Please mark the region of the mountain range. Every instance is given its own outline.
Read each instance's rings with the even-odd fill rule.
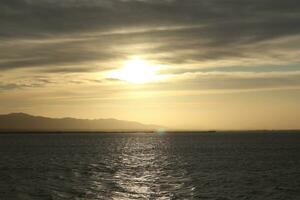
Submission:
[[[4,114],[0,115],[0,131],[4,132],[7,131],[109,131],[153,131],[157,130],[161,128],[161,126],[143,124],[138,122],[113,119],[87,119],[65,118],[53,118],[38,116],[33,116],[28,114],[22,113],[13,113],[9,114]]]

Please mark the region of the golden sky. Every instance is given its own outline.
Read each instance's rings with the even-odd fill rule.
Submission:
[[[170,128],[191,129],[300,129],[300,107],[300,41],[300,3],[292,0],[247,0],[242,2],[238,0],[227,1],[215,0],[188,0],[184,1],[174,0],[101,0],[63,0],[59,1],[41,0],[2,0],[0,6],[0,113],[22,112],[53,117],[102,118],[114,118],[163,125]]]

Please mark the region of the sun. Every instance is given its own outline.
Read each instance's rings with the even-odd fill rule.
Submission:
[[[121,69],[111,71],[108,73],[108,77],[129,82],[131,83],[140,84],[150,82],[155,80],[158,79],[158,75],[156,75],[157,67],[151,65],[146,61],[142,59],[137,56],[135,56],[126,61]]]

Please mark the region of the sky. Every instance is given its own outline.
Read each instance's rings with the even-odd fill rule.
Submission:
[[[300,1],[294,0],[68,0],[1,0],[0,5],[0,113],[21,112],[52,117],[101,118],[114,118],[162,125],[169,128],[190,129],[300,129]]]

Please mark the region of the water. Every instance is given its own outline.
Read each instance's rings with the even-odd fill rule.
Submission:
[[[43,134],[0,134],[0,200],[7,200],[78,199],[86,200],[103,199],[175,199],[236,200],[250,199],[257,200],[295,200],[300,199],[300,134],[294,133],[205,133],[200,134]]]

